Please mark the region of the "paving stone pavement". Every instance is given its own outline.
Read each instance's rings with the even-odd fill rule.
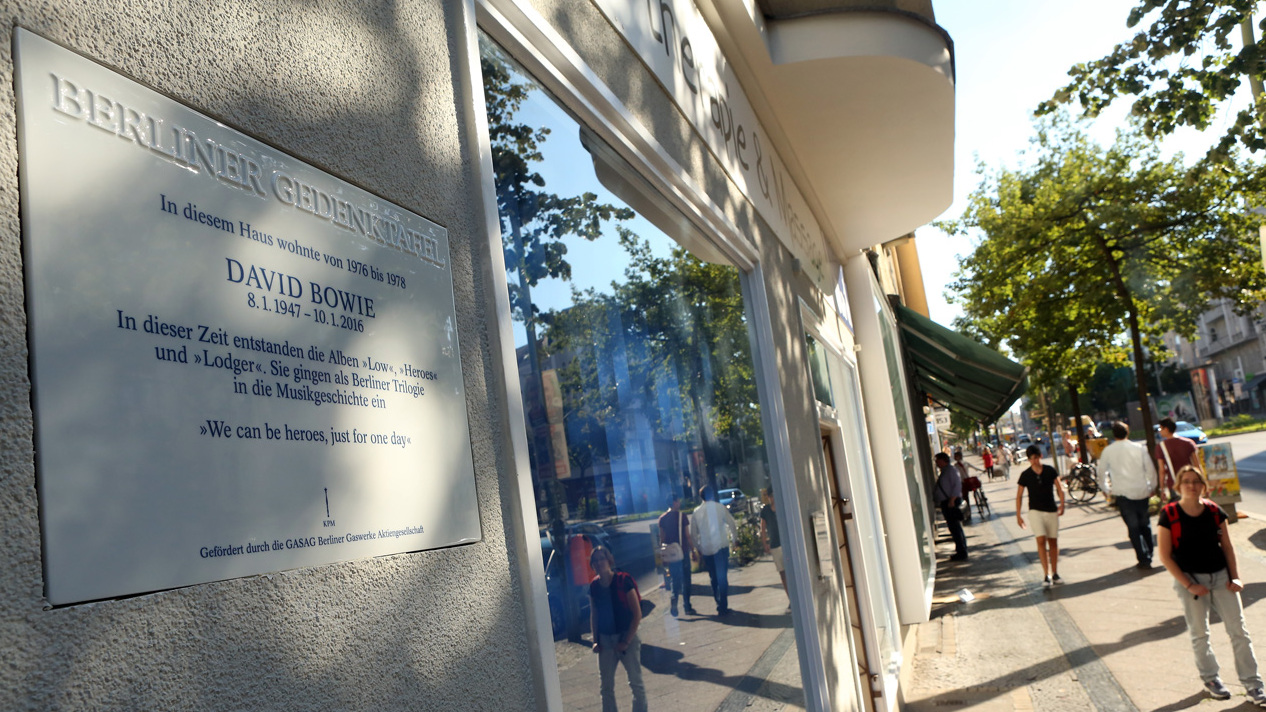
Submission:
[[[1158,561],[1151,571],[1138,570],[1119,514],[1099,496],[1087,504],[1070,504],[1061,520],[1059,571],[1066,584],[1043,590],[1033,535],[1017,526],[1015,515],[1016,483],[1014,477],[984,483],[992,513],[965,526],[971,556],[967,562],[949,562],[953,547],[942,524],[938,532],[938,571],[930,621],[917,626],[917,649],[902,682],[905,708],[911,712],[954,710],[1053,712],[1095,710],[1255,710],[1235,676],[1231,647],[1220,622],[1213,624],[1213,646],[1232,696],[1229,701],[1212,701],[1202,690],[1172,579]],[[1257,637],[1259,657],[1266,672],[1266,601],[1266,518],[1251,513],[1230,528],[1246,587],[1243,596],[1249,633]],[[965,588],[975,599],[966,603],[957,594]]]
[[[693,602],[700,615],[669,616],[669,594],[661,588],[642,592],[648,611],[638,632],[642,645],[642,663],[650,710],[784,712],[803,712],[805,704],[797,652],[786,597],[770,555],[765,555],[746,566],[729,569],[731,615],[717,618],[706,572],[693,575]],[[555,647],[565,710],[571,712],[601,711],[596,658],[586,633],[582,644],[559,640]],[[616,694],[619,710],[631,710],[631,696],[622,667],[616,673]]]

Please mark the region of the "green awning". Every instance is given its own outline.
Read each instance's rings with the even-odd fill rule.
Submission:
[[[904,305],[895,305],[905,347],[914,371],[918,388],[930,397],[953,410],[966,414],[982,422],[991,423],[1001,417],[1026,390],[1028,368],[965,336],[942,326]]]

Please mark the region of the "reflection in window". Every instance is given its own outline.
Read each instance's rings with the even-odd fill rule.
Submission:
[[[840,375],[842,407],[840,411],[850,482],[860,539],[859,546],[866,569],[866,581],[878,650],[879,659],[873,662],[872,672],[882,671],[894,683],[901,661],[899,625],[892,599],[892,591],[882,523],[877,516],[880,510],[867,439],[862,424],[864,418],[856,372],[850,363],[831,354],[835,372]]]
[[[809,355],[810,372],[816,400],[829,407],[834,407],[829,370],[826,363],[826,351],[819,346],[815,338],[806,332],[805,336]]]
[[[590,132],[583,129],[493,43],[481,36],[481,62],[533,483],[565,708],[599,709],[599,663],[617,660],[592,653],[593,633],[637,625],[642,678],[649,699],[692,699],[705,708],[773,700],[775,709],[804,705],[786,593],[761,535],[759,491],[770,484],[740,274],[699,241],[699,234],[664,200],[639,188],[636,175]],[[704,545],[699,516],[707,512],[729,549],[693,562],[687,545],[683,563],[665,566],[660,540]],[[630,623],[622,606],[630,597],[620,581],[634,581],[640,597],[641,622]],[[593,548],[606,547],[627,579],[606,577]],[[633,694],[623,671],[616,671],[614,694],[621,709],[629,709]],[[721,615],[710,582],[728,579],[730,615]],[[716,495],[714,503],[699,502],[705,485]],[[666,511],[676,498],[685,517]],[[777,545],[778,528],[765,527]]]
[[[920,565],[924,581],[931,581],[934,554],[926,526],[926,520],[918,504],[926,501],[915,452],[913,421],[907,396],[908,392],[903,370],[897,360],[900,348],[894,318],[876,297],[873,304],[877,314],[882,337],[897,423],[910,500],[913,505],[911,511],[916,537],[920,545]]]

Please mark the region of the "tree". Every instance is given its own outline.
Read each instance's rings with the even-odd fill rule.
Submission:
[[[562,197],[545,190],[545,181],[536,168],[544,159],[541,150],[551,130],[519,122],[516,118],[524,103],[535,89],[490,41],[480,35],[481,67],[498,206],[507,268],[517,279],[508,285],[513,318],[524,322],[531,373],[525,400],[529,403],[543,403],[537,336],[538,309],[532,303],[530,290],[545,278],[570,279],[571,268],[566,259],[567,247],[563,239],[573,236],[592,241],[601,235],[604,223],[633,218],[632,210],[598,202],[595,194],[587,192],[579,196]],[[535,469],[544,473],[552,470],[548,433],[536,433],[539,446],[531,448]],[[551,520],[561,521],[561,508],[550,499]]]
[[[1266,39],[1253,40],[1252,13],[1258,3],[1253,0],[1141,0],[1129,15],[1127,26],[1133,28],[1150,16],[1150,24],[1103,58],[1073,66],[1069,71],[1071,81],[1038,107],[1038,116],[1056,112],[1061,105],[1076,102],[1085,116],[1093,118],[1119,98],[1133,96],[1132,114],[1139,119],[1145,136],[1152,139],[1172,133],[1183,125],[1206,131],[1221,112],[1230,110],[1229,103],[1245,78],[1250,81],[1252,102],[1237,112],[1219,142],[1210,151],[1210,159],[1227,161],[1237,143],[1255,152],[1266,148],[1266,133],[1261,120],[1266,110],[1261,81],[1266,71]],[[1234,47],[1232,35],[1240,34],[1240,47]]]
[[[1254,225],[1245,204],[1257,198],[1263,183],[1261,167],[1201,162],[1188,169],[1179,157],[1162,161],[1155,145],[1138,132],[1122,131],[1108,150],[1097,145],[1062,115],[1039,126],[1032,166],[1017,170],[1003,169],[981,181],[961,219],[943,226],[950,231],[980,230],[984,237],[972,255],[962,261],[953,287],[966,314],[980,330],[999,335],[1034,371],[1038,385],[1088,382],[1099,362],[1116,363],[1131,355],[1138,375],[1135,385],[1150,447],[1154,447],[1144,354],[1145,341],[1153,353],[1164,351],[1160,335],[1170,329],[1190,339],[1200,310],[1211,299],[1228,298],[1244,313],[1260,302],[1265,282]],[[1128,335],[1128,350],[1119,335]]]
[[[530,374],[524,383],[532,467],[542,477],[551,537],[558,552],[566,540],[562,504],[556,484],[550,427],[546,414],[537,333],[538,310],[532,302],[530,292],[544,277],[569,279],[571,271],[564,239],[573,236],[592,241],[601,235],[605,222],[632,219],[633,211],[598,202],[593,192],[565,198],[545,190],[545,181],[535,167],[544,160],[541,149],[551,131],[546,127],[535,127],[517,120],[517,115],[533,91],[537,91],[495,46],[480,34],[481,68],[499,216],[507,269],[518,278],[508,285],[512,316],[525,324]],[[567,596],[566,625],[569,639],[579,640],[581,623],[574,597]],[[561,557],[565,577],[569,575],[567,557]]]
[[[605,433],[608,429],[632,431],[638,418],[644,419],[659,440],[702,449],[708,464],[736,466],[746,453],[732,452],[735,442],[758,449],[763,443],[750,347],[738,272],[733,267],[704,263],[677,246],[668,257],[655,257],[648,242],[626,228],[619,227],[620,242],[630,259],[623,282],[613,283],[606,294],[591,290],[573,293],[573,306],[541,314],[547,351],[555,355],[571,432],[576,434],[573,457],[579,463],[611,458]],[[611,371],[616,362],[624,375],[617,378]],[[716,486],[715,471],[708,471],[709,484]]]

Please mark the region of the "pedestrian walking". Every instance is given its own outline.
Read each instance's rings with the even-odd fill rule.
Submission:
[[[668,510],[660,516],[658,522],[661,541],[661,556],[669,572],[670,604],[670,614],[674,617],[679,616],[678,597],[684,598],[684,610],[689,616],[698,614],[691,603],[691,563],[686,557],[686,552],[692,551],[689,519],[680,511],[681,497],[674,493],[668,496]]]
[[[1145,446],[1128,441],[1129,429],[1125,422],[1115,421],[1111,430],[1114,440],[1102,452],[1099,459],[1100,486],[1106,495],[1114,495],[1116,504],[1127,527],[1127,533],[1136,555],[1137,567],[1141,569],[1152,569],[1153,541],[1150,527],[1149,500],[1155,490],[1156,472]]]
[[[1174,588],[1182,604],[1198,671],[1206,692],[1217,700],[1229,699],[1231,694],[1219,677],[1219,665],[1210,644],[1210,611],[1216,611],[1223,621],[1234,652],[1236,672],[1251,701],[1259,707],[1266,707],[1266,698],[1250,636],[1245,628],[1237,559],[1227,526],[1227,515],[1213,502],[1204,498],[1206,483],[1202,472],[1196,466],[1184,465],[1179,468],[1176,481],[1180,492],[1179,501],[1165,505],[1159,517],[1158,544],[1161,560],[1174,579]]]
[[[728,561],[731,541],[738,542],[737,524],[728,510],[716,501],[716,490],[709,484],[701,490],[702,502],[692,515],[691,522],[697,552],[704,560],[704,564],[708,571],[718,615],[723,616],[729,614],[728,599]]]
[[[627,572],[615,570],[615,558],[607,548],[600,546],[593,550],[590,563],[596,573],[589,590],[593,652],[598,655],[602,712],[617,712],[614,687],[616,667],[620,664],[624,666],[633,698],[632,712],[646,712],[648,706],[640,659],[641,643],[637,635],[641,620],[641,603],[636,581]]]
[[[1053,466],[1042,464],[1042,451],[1037,445],[1030,445],[1026,451],[1030,466],[1022,472],[1018,480],[1016,503],[1016,515],[1019,526],[1023,529],[1028,527],[1021,512],[1024,494],[1028,491],[1029,517],[1036,540],[1039,559],[1044,575],[1043,586],[1048,588],[1063,582],[1058,573],[1058,539],[1059,517],[1063,515],[1065,507],[1065,494],[1057,472]]]
[[[783,553],[781,549],[777,520],[775,499],[771,488],[761,490],[762,500],[764,505],[759,514],[761,539],[763,543],[765,552],[770,554],[780,577],[784,592],[787,593],[786,577]]]
[[[955,554],[950,557],[954,562],[968,559],[966,539],[962,526],[963,515],[960,506],[962,495],[962,480],[961,473],[950,461],[949,455],[938,453],[935,457],[935,462],[940,471],[933,493],[934,501],[940,508],[955,546]]]
[[[994,457],[992,452],[992,448],[987,446],[982,452],[982,460],[985,472],[991,481],[993,480],[995,475],[994,468]]]
[[[1163,441],[1157,444],[1156,458],[1158,471],[1164,476],[1163,493],[1166,499],[1172,501],[1180,497],[1181,493],[1176,491],[1173,473],[1187,465],[1201,468],[1196,443],[1187,438],[1176,435],[1176,422],[1171,418],[1166,417],[1159,421],[1158,429]]]

